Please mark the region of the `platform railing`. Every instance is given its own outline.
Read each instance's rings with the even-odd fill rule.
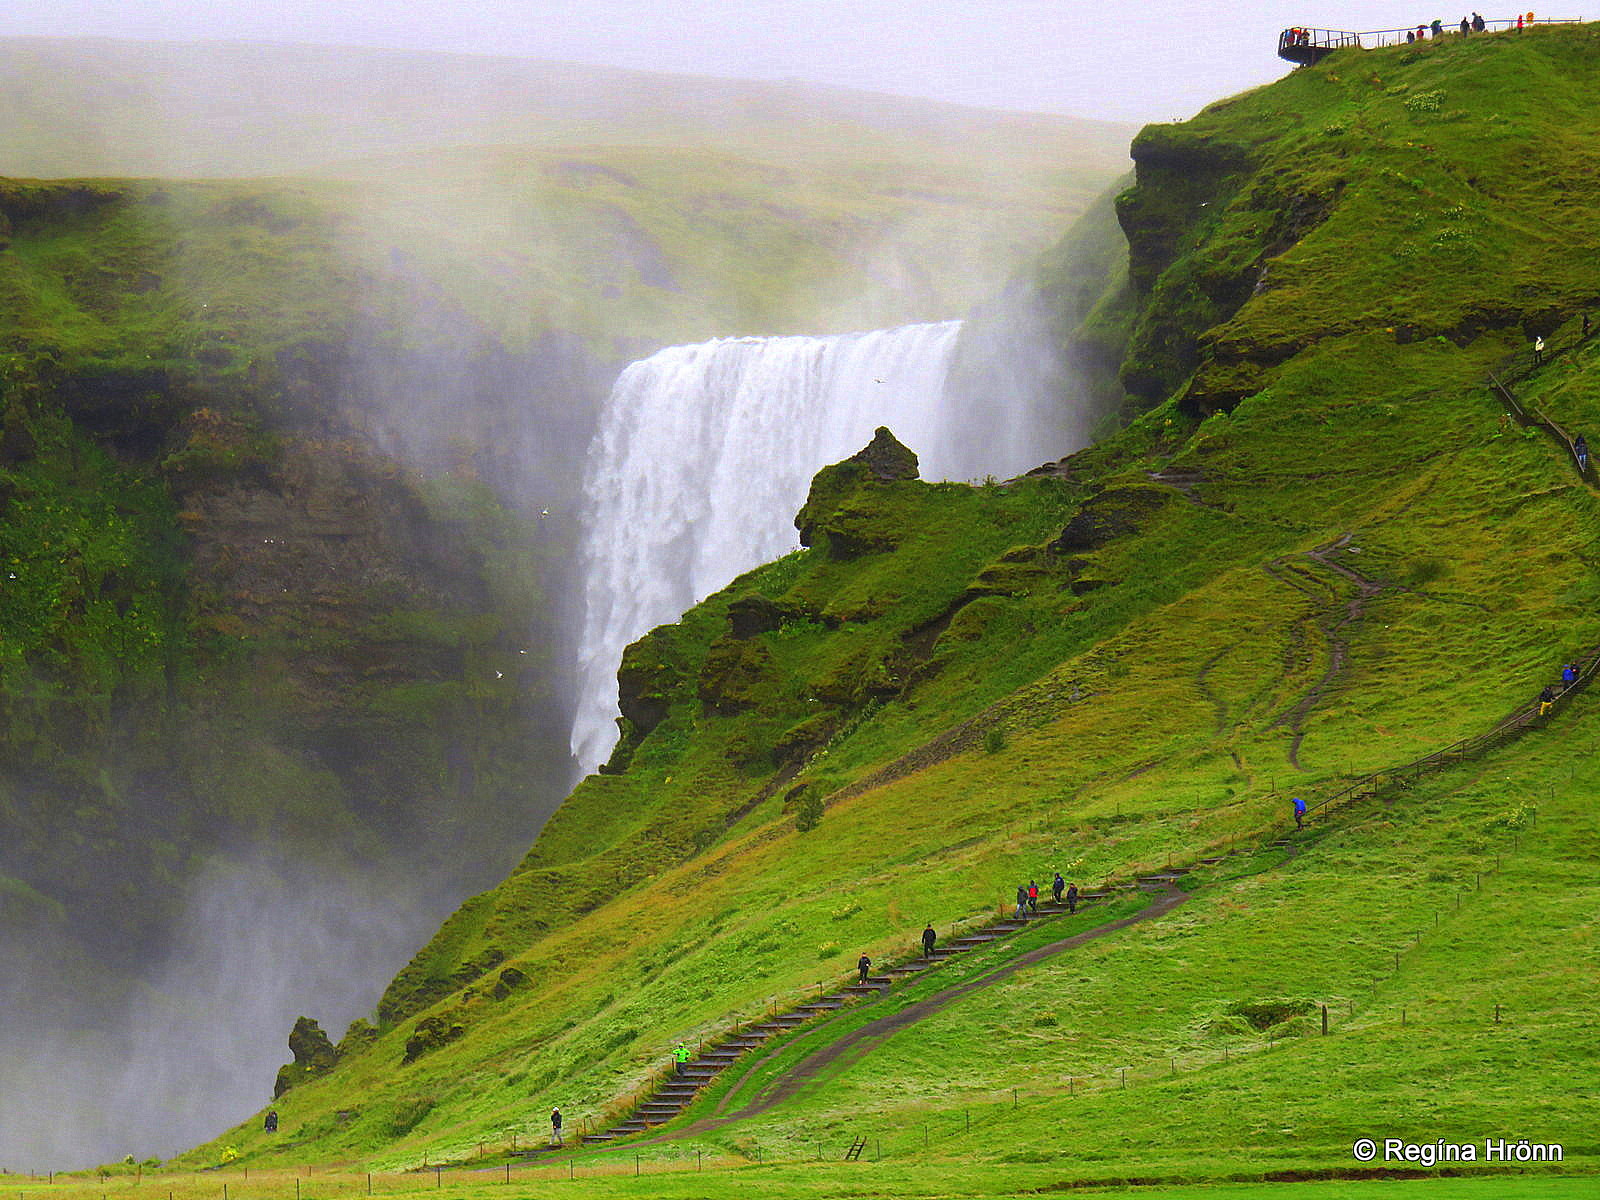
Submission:
[[[1349,48],[1369,49],[1405,44],[1408,35],[1416,35],[1419,27],[1426,31],[1420,41],[1440,40],[1463,37],[1458,26],[1445,25],[1436,39],[1431,32],[1431,26],[1425,25],[1393,29],[1366,31],[1348,31],[1307,27],[1295,27],[1281,30],[1278,46],[1280,54],[1300,48],[1327,51]],[[1486,20],[1484,31],[1473,30],[1469,36],[1508,31],[1531,27],[1524,17],[1520,27],[1517,18]],[[1581,23],[1582,17],[1564,18],[1536,17],[1531,26]]]

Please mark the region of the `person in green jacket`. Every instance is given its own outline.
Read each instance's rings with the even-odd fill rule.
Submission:
[[[673,1053],[676,1065],[675,1070],[677,1074],[681,1075],[693,1056],[684,1043],[680,1041]]]

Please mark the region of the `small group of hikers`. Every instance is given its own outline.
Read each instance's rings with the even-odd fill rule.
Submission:
[[[1413,43],[1431,38],[1437,39],[1445,36],[1442,21],[1435,19],[1429,24],[1417,26],[1414,31],[1408,30],[1406,34],[1406,43]],[[1458,23],[1459,35],[1465,37],[1472,33],[1482,33],[1487,31],[1487,23],[1480,13],[1474,12],[1469,17],[1463,16]],[[1535,13],[1529,12],[1515,16],[1514,29],[1520,31],[1535,24]]]
[[[1568,661],[1562,668],[1560,686],[1548,685],[1539,693],[1539,716],[1546,716],[1556,699],[1576,684],[1580,676],[1580,670],[1576,663]]]
[[[1028,884],[1017,886],[1015,918],[1026,919],[1029,913],[1037,913],[1040,890],[1036,882],[1031,880]],[[1069,886],[1059,872],[1056,872],[1052,882],[1053,903],[1059,905],[1065,902],[1070,913],[1075,913],[1080,893],[1075,882]]]

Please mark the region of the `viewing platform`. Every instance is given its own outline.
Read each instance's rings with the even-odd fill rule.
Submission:
[[[1482,29],[1470,28],[1464,33],[1459,25],[1442,25],[1436,35],[1430,25],[1394,29],[1358,32],[1293,26],[1280,32],[1277,50],[1278,57],[1302,66],[1315,64],[1338,49],[1370,49],[1416,42],[1514,32],[1534,26],[1577,23],[1581,18],[1537,18],[1530,23],[1524,18],[1485,20]]]

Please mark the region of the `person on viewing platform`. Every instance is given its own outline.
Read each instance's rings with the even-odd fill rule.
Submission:
[[[1079,897],[1078,886],[1074,883],[1067,890],[1066,897],[1068,906],[1069,914],[1075,913],[1076,907]]]
[[[1442,20],[1436,19],[1431,22],[1430,28],[1432,37],[1436,39],[1443,37]]]
[[[924,958],[931,957],[936,941],[937,934],[930,922],[921,934]]]
[[[1463,37],[1468,37],[1471,31],[1471,26],[1468,18],[1463,17],[1460,22],[1459,26],[1460,32]]]
[[[1297,829],[1303,829],[1304,825],[1304,819],[1306,812],[1306,805],[1302,797],[1294,796],[1292,802]]]
[[[857,963],[860,984],[866,984],[871,967],[871,959],[863,952]]]
[[[1406,34],[1406,41],[1409,45],[1416,42],[1416,36],[1415,32],[1408,30]]]
[[[1547,685],[1539,695],[1539,716],[1543,717],[1547,715],[1556,697],[1554,688]]]
[[[1524,17],[1519,13],[1516,19],[1516,30],[1520,32],[1524,27]]]
[[[1478,13],[1474,12],[1472,18],[1472,27],[1475,32],[1484,32],[1486,29],[1486,20]]]
[[[1058,905],[1061,903],[1063,890],[1065,886],[1065,882],[1058,870],[1054,875],[1052,886],[1053,900]]]

